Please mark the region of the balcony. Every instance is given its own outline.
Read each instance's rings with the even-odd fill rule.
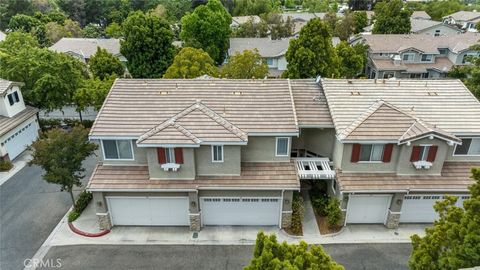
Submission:
[[[294,158],[295,164],[299,178],[302,179],[335,179],[335,172],[332,167],[330,160],[328,158],[320,157],[300,157],[298,158]]]

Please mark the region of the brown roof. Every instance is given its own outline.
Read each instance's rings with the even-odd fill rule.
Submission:
[[[19,125],[33,116],[38,112],[38,109],[34,108],[35,107],[26,106],[26,109],[17,114],[12,117],[8,117],[2,116],[0,114],[0,136],[1,136],[5,134]]]
[[[299,126],[312,126],[333,127],[333,123],[330,114],[325,96],[323,91],[315,81],[311,79],[302,79],[300,80],[291,80],[291,85],[293,96]]]
[[[300,185],[293,162],[242,162],[241,176],[199,176],[194,180],[149,180],[148,166],[114,166],[98,165],[94,171],[86,189],[100,191],[118,191],[122,190],[139,191],[147,190],[151,191],[160,190],[189,190],[223,188],[233,188],[238,189],[247,188],[270,189],[298,189]]]
[[[408,73],[425,73],[431,70],[436,70],[443,73],[447,73],[453,67],[453,63],[446,57],[435,57],[435,63],[401,63],[397,65],[394,64],[393,60],[389,59],[371,59],[373,63],[378,70],[389,71],[396,71],[394,70],[404,71]]]
[[[341,191],[345,192],[376,191],[442,191],[446,190],[453,191],[466,191],[468,186],[474,182],[470,177],[470,170],[474,167],[480,167],[480,162],[445,162],[442,170],[441,175],[397,175],[394,173],[349,173],[337,172],[337,179]]]
[[[271,134],[286,133],[298,133],[292,98],[288,80],[284,79],[260,80],[195,79],[172,80],[160,79],[117,79],[96,119],[90,133],[92,138],[105,136],[138,138],[148,131],[157,126],[199,100],[206,106],[236,127],[249,135],[253,133],[267,133]]]

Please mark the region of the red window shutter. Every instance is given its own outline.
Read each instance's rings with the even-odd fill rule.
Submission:
[[[410,160],[412,162],[419,161],[420,159],[421,150],[421,146],[413,146]]]
[[[358,162],[360,157],[360,151],[361,145],[359,144],[353,144],[351,158],[351,162],[354,163]]]
[[[435,160],[438,147],[439,146],[433,145],[429,147],[429,153],[428,151],[427,161],[430,162],[434,162]]]
[[[175,160],[176,163],[179,164],[183,164],[183,149],[181,148],[174,148]]]
[[[386,144],[384,147],[383,159],[382,161],[386,163],[390,162],[391,161],[391,157],[393,149],[393,144]]]
[[[165,148],[157,148],[157,152],[158,162],[160,164],[165,164],[166,162],[166,157]]]

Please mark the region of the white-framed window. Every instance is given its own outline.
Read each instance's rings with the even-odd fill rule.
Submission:
[[[389,79],[395,77],[395,72],[387,71],[386,70],[383,74],[383,78],[385,79]]]
[[[437,29],[439,30],[435,30],[435,32],[434,36],[440,36],[441,32],[441,30]]]
[[[102,140],[102,147],[105,160],[134,160],[133,152],[133,148],[132,141],[130,140]]]
[[[476,156],[480,155],[480,137],[476,138],[461,138],[462,142],[462,145],[456,145],[454,152],[454,156]]]
[[[267,58],[266,61],[268,66],[270,66],[270,67],[274,65],[274,59],[272,58]]]
[[[20,102],[19,95],[17,91],[15,91],[7,95],[8,101],[9,101],[9,105],[12,106],[16,103]]]
[[[404,53],[402,57],[403,61],[410,61],[408,62],[414,61],[415,55],[414,53]]]
[[[289,144],[290,138],[288,137],[277,137],[276,140],[276,156],[288,156],[289,152]]]
[[[223,162],[224,160],[224,149],[223,145],[212,145],[211,150],[212,148],[212,162]]]
[[[165,148],[165,156],[166,160],[165,158],[166,163],[173,163],[177,162],[175,160],[175,153],[174,148]]]
[[[421,145],[420,148],[420,152],[419,161],[427,161],[430,148],[430,145]]]
[[[364,162],[380,162],[383,160],[384,146],[386,145],[380,144],[362,144],[360,147],[360,154],[359,161]]]
[[[434,57],[430,54],[422,54],[421,59],[422,62],[431,62],[433,58]]]

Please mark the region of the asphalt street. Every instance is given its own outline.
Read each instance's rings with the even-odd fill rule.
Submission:
[[[26,166],[6,182],[0,186],[0,270],[23,269],[24,265],[24,260],[32,257],[36,252],[71,206],[71,200],[68,192],[61,192],[59,186],[54,184],[50,184],[44,181],[41,176],[43,172],[41,168],[34,166],[30,167]],[[82,181],[86,184],[96,162],[96,157],[92,156],[87,159],[84,164],[87,177]],[[76,188],[77,191],[82,188]]]
[[[116,246],[110,245],[85,245],[83,246],[66,246],[52,247],[43,260],[44,265],[47,264],[51,267],[44,267],[39,269],[81,270],[86,269],[113,269],[117,270],[138,269],[194,269],[199,270],[216,269],[242,269],[250,260],[253,250],[253,246],[184,246],[178,245],[174,246],[152,245],[145,246],[129,245]],[[411,248],[411,244],[337,244],[333,245],[324,245],[325,249],[333,258],[347,269],[357,270],[364,269],[373,270],[378,269],[385,270],[408,269],[407,263]]]

